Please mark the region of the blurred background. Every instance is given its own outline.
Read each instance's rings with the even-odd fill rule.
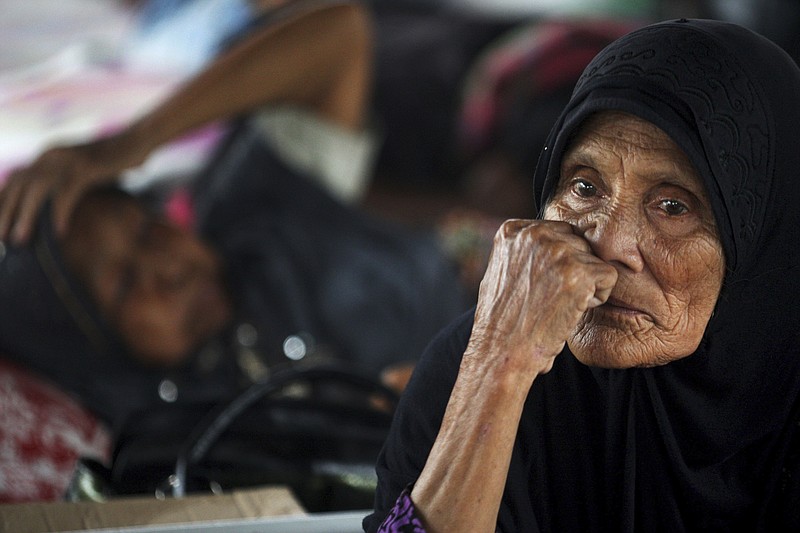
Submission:
[[[740,23],[774,40],[796,60],[800,57],[800,3],[796,0],[363,0],[374,20],[374,74],[370,108],[371,126],[380,142],[368,191],[361,206],[374,214],[415,227],[435,228],[469,290],[477,290],[495,230],[504,218],[534,216],[529,180],[542,143],[585,65],[607,43],[632,29],[654,21],[673,18],[714,18]],[[231,44],[301,0],[0,0],[0,184],[12,169],[27,162],[49,144],[82,141],[120,128],[147,110]],[[33,378],[23,375],[16,383],[9,378],[16,370],[0,368],[0,502],[58,499],[71,478],[78,456],[108,454],[110,436],[88,415],[79,412],[47,434],[59,437],[52,443],[43,437],[53,408],[39,406],[40,419],[30,414],[45,393],[36,392],[29,406],[18,393]],[[145,188],[157,183],[182,183],[198,173],[224,133],[222,125],[211,125],[163,148],[125,178],[132,188]],[[13,427],[29,436],[20,449],[39,464],[51,465],[34,476],[5,430]],[[45,405],[70,406],[69,398],[55,396]],[[29,486],[10,482],[23,479]]]
[[[0,180],[9,169],[30,159],[42,147],[55,141],[79,139],[114,129],[146,109],[184,78],[197,70],[226,45],[288,0],[0,0]],[[450,189],[463,175],[459,127],[468,78],[475,75],[476,65],[509,31],[544,20],[563,19],[596,19],[619,21],[632,26],[673,17],[703,17],[730,20],[752,28],[777,42],[796,58],[800,55],[800,4],[795,0],[364,0],[374,13],[376,28],[374,115],[384,138],[374,178],[388,190],[407,186]],[[200,161],[185,154],[201,156],[214,136],[183,143],[183,157],[158,156],[144,174],[185,172],[181,166]]]

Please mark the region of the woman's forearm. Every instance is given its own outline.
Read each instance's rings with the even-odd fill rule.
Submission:
[[[371,73],[371,30],[367,14],[358,5],[344,3],[317,6],[259,31],[222,55],[207,68],[184,84],[166,100],[134,123],[122,133],[124,140],[120,143],[140,153],[149,153],[155,148],[205,124],[234,117],[262,106],[274,104],[293,104],[317,113],[345,128],[358,129],[363,123]]]
[[[422,517],[428,532],[462,531],[495,532],[497,516],[523,407],[532,380],[503,368],[491,369],[484,368],[487,354],[471,353],[469,348],[466,353],[438,435],[424,468],[411,493],[417,513]]]
[[[592,255],[588,242],[574,233],[572,226],[560,222],[508,220],[498,230],[487,270],[481,283],[472,331],[440,429],[425,465],[411,493],[415,508],[429,531],[494,531],[516,437],[526,398],[537,376],[550,371],[566,340],[588,308],[602,303],[607,299],[617,279],[616,269]]]

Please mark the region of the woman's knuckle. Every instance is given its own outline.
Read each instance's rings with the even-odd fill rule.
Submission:
[[[514,219],[510,219],[503,222],[500,227],[496,235],[506,239],[514,237],[518,233],[518,229],[519,225],[518,221]]]
[[[561,263],[566,263],[572,258],[573,252],[572,248],[566,243],[560,240],[550,240],[547,244],[547,248],[550,256],[552,257],[554,261]]]

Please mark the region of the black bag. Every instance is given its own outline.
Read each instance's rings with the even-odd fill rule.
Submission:
[[[389,223],[335,199],[310,177],[287,165],[249,122],[236,125],[192,187],[197,227],[206,242],[210,243],[225,259],[227,278],[240,318],[253,325],[258,332],[255,348],[269,367],[286,361],[282,346],[287,337],[302,334],[335,359],[376,377],[386,366],[417,359],[434,335],[472,305],[459,281],[457,269],[440,246],[435,233],[412,230]]]
[[[228,402],[216,405],[188,405],[157,409],[134,416],[118,437],[110,469],[104,471],[92,464],[93,476],[103,476],[106,494],[152,494],[157,497],[174,496],[179,497],[191,492],[216,491],[251,486],[288,485],[308,512],[324,512],[371,508],[376,484],[375,461],[388,431],[397,397],[395,393],[370,378],[334,367],[319,367],[307,369],[288,369],[252,386]]]

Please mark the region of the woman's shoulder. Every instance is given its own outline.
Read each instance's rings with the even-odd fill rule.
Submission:
[[[431,341],[421,357],[409,384],[410,389],[409,393],[413,393],[420,388],[432,388],[439,391],[446,389],[448,394],[455,381],[462,358],[471,334],[475,310],[472,308],[456,318],[440,331]]]

